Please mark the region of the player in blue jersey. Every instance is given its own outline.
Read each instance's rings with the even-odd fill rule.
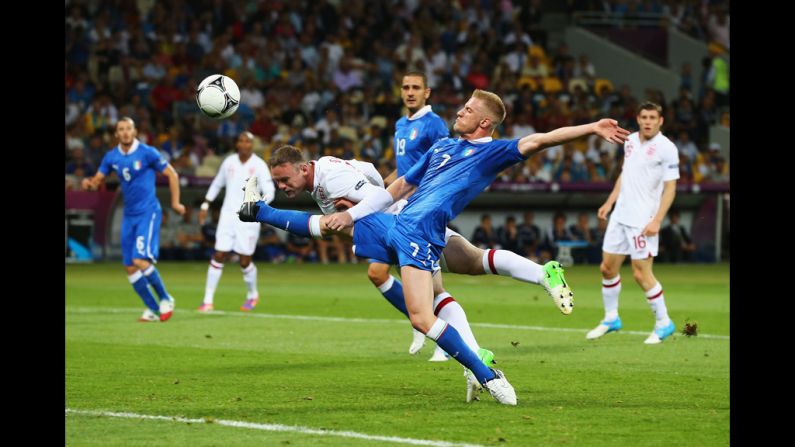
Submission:
[[[124,200],[121,234],[121,245],[123,262],[131,285],[147,307],[139,321],[145,322],[158,321],[166,321],[171,317],[174,307],[174,299],[167,292],[160,276],[154,264],[157,260],[159,249],[159,239],[162,210],[155,193],[155,173],[163,173],[168,177],[172,208],[181,215],[185,213],[185,208],[180,202],[180,191],[178,174],[170,164],[162,157],[157,149],[140,142],[136,137],[137,133],[134,121],[128,117],[123,117],[116,123],[116,136],[120,144],[106,153],[97,172],[94,177],[84,179],[82,183],[83,189],[97,189],[106,176],[115,171],[119,178]],[[155,298],[149,287],[153,288],[158,296],[159,302]]]
[[[449,136],[448,126],[441,117],[432,111],[432,106],[426,103],[432,91],[427,85],[427,79],[425,73],[418,71],[409,71],[402,77],[401,98],[408,113],[396,122],[393,146],[396,160],[396,170],[383,180],[387,186],[398,177],[404,175],[436,141]],[[368,269],[368,277],[373,284],[386,299],[403,307],[402,283],[397,278],[389,274],[390,265],[371,259]],[[426,339],[424,334],[414,329],[413,340],[409,348],[409,354],[417,354],[424,344]],[[449,359],[438,346],[430,360],[435,361],[443,361]]]
[[[473,379],[486,388],[495,399],[504,404],[516,405],[516,393],[501,371],[488,368],[462,340],[456,329],[434,315],[431,306],[432,275],[439,269],[439,256],[445,244],[444,235],[447,224],[460,213],[467,204],[490,184],[502,170],[545,149],[594,133],[613,143],[622,143],[630,132],[618,127],[616,120],[608,119],[584,125],[560,128],[547,133],[535,133],[517,140],[493,140],[491,136],[495,128],[504,120],[506,113],[505,106],[497,94],[475,89],[472,96],[457,114],[454,129],[462,138],[440,140],[402,177],[398,178],[388,189],[396,201],[410,194],[407,204],[398,216],[386,237],[391,248],[398,256],[403,280],[405,301],[413,326],[426,334],[473,373]]]

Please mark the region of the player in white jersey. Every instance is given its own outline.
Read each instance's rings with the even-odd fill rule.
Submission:
[[[587,333],[586,339],[595,339],[622,328],[622,324],[618,314],[618,300],[621,289],[619,270],[626,256],[630,255],[634,279],[644,291],[656,320],[654,329],[645,341],[646,344],[657,344],[675,332],[675,325],[668,315],[661,286],[652,272],[653,258],[658,255],[659,234],[660,226],[674,199],[676,190],[676,181],[679,177],[678,152],[674,144],[660,132],[663,119],[661,106],[651,102],[645,102],[639,106],[636,119],[640,129],[635,133],[630,134],[624,145],[624,161],[622,171],[608,199],[598,210],[598,218],[605,219],[615,203],[615,208],[609,220],[603,244],[603,260],[600,267],[602,275],[602,293],[605,310],[605,316],[598,326]]]
[[[208,267],[205,292],[203,302],[197,310],[204,312],[212,311],[214,307],[214,296],[217,285],[222,275],[224,263],[231,252],[237,253],[243,274],[243,279],[247,287],[247,297],[240,310],[252,311],[260,300],[257,288],[257,269],[252,259],[260,232],[260,223],[240,222],[236,214],[243,201],[243,190],[248,177],[257,177],[264,201],[271,202],[275,195],[275,190],[268,167],[264,160],[253,153],[253,133],[245,131],[239,135],[236,143],[237,153],[229,156],[223,161],[205,197],[199,216],[199,223],[203,224],[206,218],[209,205],[217,196],[222,188],[226,189],[216,233],[215,252]]]

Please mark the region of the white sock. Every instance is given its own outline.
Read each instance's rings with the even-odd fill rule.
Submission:
[[[320,225],[320,221],[321,215],[312,215],[309,219],[309,227],[310,233],[313,238],[322,238],[322,233]]]
[[[433,307],[435,315],[444,320],[454,327],[459,333],[462,338],[473,351],[477,352],[480,347],[475,339],[463,308],[453,298],[448,292],[442,292],[434,298]]]
[[[509,276],[520,281],[536,284],[540,284],[543,278],[544,272],[542,266],[528,259],[506,250],[494,250],[490,249],[485,251],[482,259],[484,271],[488,274],[497,274],[503,276]]]
[[[602,294],[605,311],[605,316],[604,321],[612,321],[618,318],[618,305],[619,295],[621,291],[621,279],[620,275],[618,275],[611,279],[602,279]]]
[[[664,299],[663,290],[661,285],[658,281],[652,288],[645,292],[649,304],[655,316],[656,321],[655,328],[660,328],[668,325],[670,321]]]
[[[204,299],[203,300],[203,304],[213,304],[214,294],[223,272],[223,263],[219,263],[213,260],[210,260],[210,264],[208,268]]]
[[[243,279],[246,284],[248,289],[247,294],[247,299],[250,299],[258,297],[257,284],[257,269],[254,263],[252,261],[247,267],[242,269],[243,275]]]

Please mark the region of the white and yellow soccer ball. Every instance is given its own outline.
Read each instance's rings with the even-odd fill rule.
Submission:
[[[206,116],[216,119],[224,119],[234,114],[238,108],[240,100],[240,91],[235,81],[225,75],[215,74],[206,78],[199,84],[196,95],[196,101],[199,108]]]

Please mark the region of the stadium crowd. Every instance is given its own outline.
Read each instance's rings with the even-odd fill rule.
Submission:
[[[546,32],[540,26],[544,11],[540,0],[490,0],[449,2],[434,0],[374,1],[352,0],[344,3],[331,1],[260,1],[112,0],[108,1],[66,1],[65,52],[65,129],[66,189],[77,189],[81,178],[94,174],[105,152],[114,145],[113,126],[122,115],[134,118],[141,141],[155,145],[182,176],[214,177],[223,158],[234,150],[234,138],[245,128],[255,134],[255,152],[267,160],[272,150],[283,144],[297,145],[314,158],[327,155],[371,161],[385,177],[395,168],[392,141],[395,120],[403,114],[399,88],[402,74],[411,68],[427,72],[433,110],[449,122],[474,88],[498,92],[508,107],[508,118],[496,131],[498,137],[513,137],[613,116],[622,127],[636,131],[635,110],[640,101],[648,99],[664,105],[664,131],[680,149],[681,182],[727,182],[729,169],[716,143],[708,144],[709,127],[718,123],[729,127],[728,93],[715,88],[714,70],[705,69],[700,91],[694,91],[689,67],[682,67],[680,95],[669,99],[653,87],[639,93],[600,77],[587,54],[570,54],[566,43],[548,48]],[[551,149],[503,172],[496,182],[612,182],[619,173],[624,149],[594,137]],[[711,59],[704,62],[706,69],[730,47],[718,24],[728,25],[722,2],[612,0],[566,2],[572,10],[659,11],[668,14],[682,30],[711,42]],[[203,259],[212,239],[212,223],[199,227],[194,209],[182,217],[164,215],[163,231],[175,234],[160,239],[175,244],[163,247],[163,257]],[[241,90],[241,105],[233,117],[219,122],[202,116],[195,104],[195,88],[204,77],[220,72],[236,80]],[[494,233],[523,235],[517,243],[496,238],[494,244],[512,247],[529,257],[552,257],[553,242],[577,233],[598,248],[599,228],[557,229],[554,224],[532,236],[513,220]],[[264,230],[256,257],[276,261],[288,259],[346,260],[344,247],[326,246],[323,242],[273,239],[272,230]],[[583,250],[584,261],[592,257],[591,250]]]

